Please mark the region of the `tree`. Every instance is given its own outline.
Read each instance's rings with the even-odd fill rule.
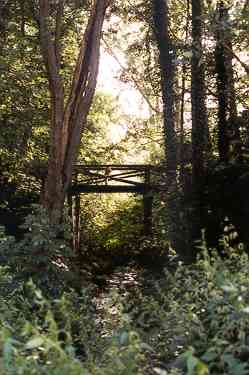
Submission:
[[[175,182],[176,178],[176,165],[177,161],[176,154],[176,140],[175,125],[174,102],[174,65],[173,61],[174,57],[174,48],[169,33],[169,17],[168,0],[152,0],[153,8],[154,29],[159,52],[159,60],[161,76],[161,86],[163,103],[164,119],[164,137],[165,141],[166,163],[167,175],[168,183],[171,184]]]
[[[8,22],[9,18],[10,8],[10,1],[8,0],[4,0],[0,2],[0,25],[1,37],[1,41],[4,39],[6,31],[6,26]]]
[[[241,148],[240,131],[238,126],[236,126],[238,113],[237,115],[236,95],[234,85],[234,77],[232,59],[233,61],[233,49],[230,30],[229,32],[229,17],[228,10],[225,6],[223,1],[220,1],[217,8],[218,18],[216,37],[216,43],[215,56],[217,80],[218,102],[218,147],[220,160],[227,163],[232,156],[230,150],[231,146],[236,146],[236,152],[240,155],[233,155],[241,157]]]
[[[39,0],[39,11],[38,22],[40,34],[40,41],[42,54],[46,68],[49,84],[49,89],[51,98],[50,147],[47,178],[46,177],[45,188],[42,197],[42,201],[49,214],[51,221],[57,223],[61,218],[64,202],[67,190],[70,184],[73,166],[77,153],[83,131],[95,91],[98,71],[101,34],[106,11],[112,0],[96,0],[93,4],[86,29],[82,40],[78,57],[75,67],[74,73],[69,95],[65,105],[65,89],[60,71],[62,62],[61,55],[62,44],[61,39],[63,28],[64,0],[60,0],[52,6],[50,0]],[[54,25],[50,22],[53,15]]]
[[[203,192],[205,172],[205,165],[207,157],[208,137],[208,127],[207,112],[205,100],[205,74],[203,57],[202,36],[203,21],[202,6],[202,0],[192,0],[192,47],[191,70],[191,92],[192,114],[192,171],[193,193],[193,241],[200,239],[203,222]]]
[[[168,0],[152,0],[154,27],[155,35],[159,52],[159,61],[161,77],[161,86],[163,105],[164,138],[165,151],[166,157],[166,179],[168,187],[167,201],[168,215],[168,228],[169,240],[175,248],[175,241],[176,203],[176,199],[175,195],[176,189],[177,152],[175,124],[175,115],[174,106],[175,102],[174,83],[175,72],[174,65],[174,49],[169,30],[169,15]]]

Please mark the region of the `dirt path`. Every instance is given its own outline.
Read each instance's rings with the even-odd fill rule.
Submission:
[[[101,336],[108,338],[124,324],[129,321],[132,328],[140,333],[144,330],[154,328],[149,326],[143,321],[147,319],[143,311],[144,306],[140,306],[140,300],[144,303],[141,299],[152,295],[155,291],[155,284],[163,278],[163,274],[157,275],[154,272],[134,267],[125,267],[117,270],[112,274],[107,277],[104,288],[100,292],[96,299],[97,313],[101,323]],[[162,371],[166,371],[161,359],[153,349],[145,344],[144,347],[144,353],[143,374],[150,375],[154,375],[157,373],[155,369],[161,369]]]

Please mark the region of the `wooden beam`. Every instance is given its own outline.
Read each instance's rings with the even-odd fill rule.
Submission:
[[[130,164],[124,165],[126,164],[121,165],[113,164],[95,165],[77,164],[75,165],[74,166],[74,171],[89,170],[104,170],[109,167],[113,170],[146,170],[149,168],[154,168],[154,167],[150,165],[140,164]]]
[[[78,185],[73,185],[70,190],[70,194],[75,195],[75,194],[84,193],[133,193],[144,194],[144,193],[146,189],[144,184],[137,185],[133,186],[117,185],[94,185],[80,184],[76,184]]]

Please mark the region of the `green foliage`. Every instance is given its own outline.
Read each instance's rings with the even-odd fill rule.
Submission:
[[[179,263],[176,267],[170,263],[164,273],[158,279],[150,271],[140,277],[140,282],[135,284],[130,288],[123,286],[110,291],[99,305],[100,301],[96,296],[96,289],[89,283],[83,285],[80,295],[68,290],[59,298],[51,298],[51,293],[45,298],[32,282],[26,283],[16,281],[14,272],[20,271],[10,263],[10,269],[0,268],[0,315],[1,319],[0,332],[2,338],[1,345],[0,365],[3,374],[61,374],[126,375],[154,373],[163,375],[167,374],[206,375],[210,374],[219,375],[247,374],[249,354],[248,275],[249,267],[248,256],[242,252],[241,245],[231,248],[230,241],[234,239],[226,232],[220,242],[225,258],[220,258],[215,251],[208,250],[204,241],[200,246],[201,253],[197,264],[189,266]],[[6,236],[1,231],[1,246],[15,249],[15,239]],[[42,227],[37,218],[28,220],[29,227],[37,226],[39,234],[46,226],[44,217]],[[48,272],[49,282],[54,282],[53,273]],[[56,247],[58,239],[53,238],[53,242]]]
[[[109,224],[102,233],[102,237],[106,243],[105,246],[107,249],[111,249],[113,244],[118,244],[120,249],[124,246],[127,248],[127,253],[130,246],[130,248],[134,247],[134,240],[140,236],[143,230],[142,225],[143,215],[142,208],[142,204],[141,200],[133,197],[130,197],[126,200],[121,201],[119,206],[119,208],[117,204],[115,215],[109,218]],[[134,252],[137,250],[133,248]]]
[[[142,224],[143,219],[142,204],[141,199],[137,198],[132,195],[115,194],[115,196],[107,195],[96,195],[87,197],[89,196],[82,197],[82,205],[84,205],[85,209],[81,216],[84,227],[82,227],[82,237],[87,240],[86,242],[93,247],[92,251],[100,249],[106,250],[111,253],[113,250],[121,254],[123,248],[126,255],[132,248],[134,252],[139,249],[135,243],[136,239],[140,237],[143,229]],[[93,199],[95,199],[95,205],[92,204]],[[82,246],[86,246],[85,242]]]
[[[121,144],[120,140],[115,131],[115,127],[119,126],[122,116],[119,109],[119,105],[117,100],[113,95],[103,92],[97,92],[95,96],[87,122],[87,126],[84,131],[84,135],[82,139],[82,145],[80,152],[79,159],[87,164],[112,163],[119,162],[122,155],[127,152],[126,146]]]
[[[83,369],[75,355],[76,350],[82,348],[81,354],[85,354],[83,345],[87,345],[87,336],[90,332],[94,332],[92,323],[95,321],[89,319],[90,314],[93,317],[90,300],[85,298],[87,293],[80,298],[76,297],[73,293],[65,295],[59,300],[51,301],[45,299],[39,290],[35,288],[34,283],[30,282],[26,285],[22,284],[15,292],[7,302],[9,309],[8,316],[3,310],[1,316],[3,324],[1,326],[2,348],[2,371],[7,374],[18,373],[32,374],[57,373],[73,370],[76,375]],[[81,339],[84,339],[84,344],[77,342]]]
[[[180,263],[175,271],[170,272],[170,264],[164,276],[157,280],[150,274],[144,276],[143,287],[135,287],[125,292],[122,298],[123,313],[127,315],[131,325],[139,334],[142,340],[147,346],[146,358],[156,358],[156,362],[162,363],[172,375],[176,373],[191,375],[222,374],[247,374],[249,370],[248,365],[249,352],[248,283],[248,273],[249,269],[248,256],[242,253],[240,244],[237,248],[231,248],[226,233],[221,241],[226,259],[221,259],[215,251],[208,252],[205,242],[201,246],[202,254],[197,264],[189,266]],[[158,373],[164,374],[164,370],[157,367]]]
[[[249,370],[248,365],[249,341],[248,343],[249,331],[248,306],[248,256],[244,254],[241,256],[233,252],[229,259],[224,262],[217,258],[216,259],[208,258],[202,261],[201,266],[204,267],[207,278],[209,291],[203,311],[200,311],[200,316],[195,328],[192,332],[192,344],[195,356],[208,365],[209,373],[230,374],[247,374]]]
[[[45,299],[32,282],[27,284],[23,284],[5,300],[0,298],[0,314],[1,318],[0,329],[0,373],[7,375],[16,374],[35,375],[54,374],[71,374],[80,375],[84,374],[127,375],[137,374],[137,364],[139,360],[141,350],[139,336],[134,332],[130,331],[124,327],[106,339],[100,336],[100,325],[96,317],[91,289],[85,289],[80,297],[71,292],[63,295],[60,299],[53,300]],[[4,273],[1,269],[1,282]]]
[[[36,281],[40,287],[44,288],[48,291],[55,293],[65,287],[67,282],[71,278],[70,265],[70,261],[73,256],[73,253],[69,245],[70,244],[71,236],[69,225],[63,224],[52,226],[44,209],[38,206],[34,206],[33,214],[27,216],[22,227],[25,233],[22,240],[16,241],[14,237],[1,235],[0,244],[0,251],[2,262],[10,267],[14,276],[18,280],[26,280],[30,278]]]

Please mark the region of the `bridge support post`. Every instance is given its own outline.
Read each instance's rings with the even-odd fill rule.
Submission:
[[[71,187],[70,185],[69,191],[67,196],[68,201],[68,205],[69,215],[71,219],[72,225],[72,234],[73,236],[72,241],[72,245],[74,249],[74,250],[78,251],[80,247],[80,213],[81,209],[80,198],[80,194],[78,191],[73,197]],[[77,174],[76,174],[74,183],[75,182],[77,185]]]
[[[67,205],[69,220],[71,232],[73,235],[73,197],[71,193],[71,185],[67,193]],[[70,241],[70,247],[74,248],[74,239],[73,237]]]
[[[74,244],[74,248],[77,252],[79,250],[80,246],[80,213],[81,209],[80,200],[80,194],[77,194],[75,197],[74,201],[73,226],[73,233],[74,238],[73,240]]]
[[[67,193],[67,197],[68,213],[69,219],[71,223],[72,223],[73,215],[73,200],[72,195],[70,190],[72,189],[69,189],[69,192]],[[71,225],[72,228],[72,224]]]
[[[144,214],[144,235],[147,236],[151,236],[152,234],[152,212],[153,200],[153,196],[150,185],[150,169],[146,167],[144,179],[145,177],[145,193],[143,194]]]
[[[143,195],[144,214],[144,235],[147,236],[151,236],[152,234],[152,213],[153,197],[152,193],[149,191]]]

